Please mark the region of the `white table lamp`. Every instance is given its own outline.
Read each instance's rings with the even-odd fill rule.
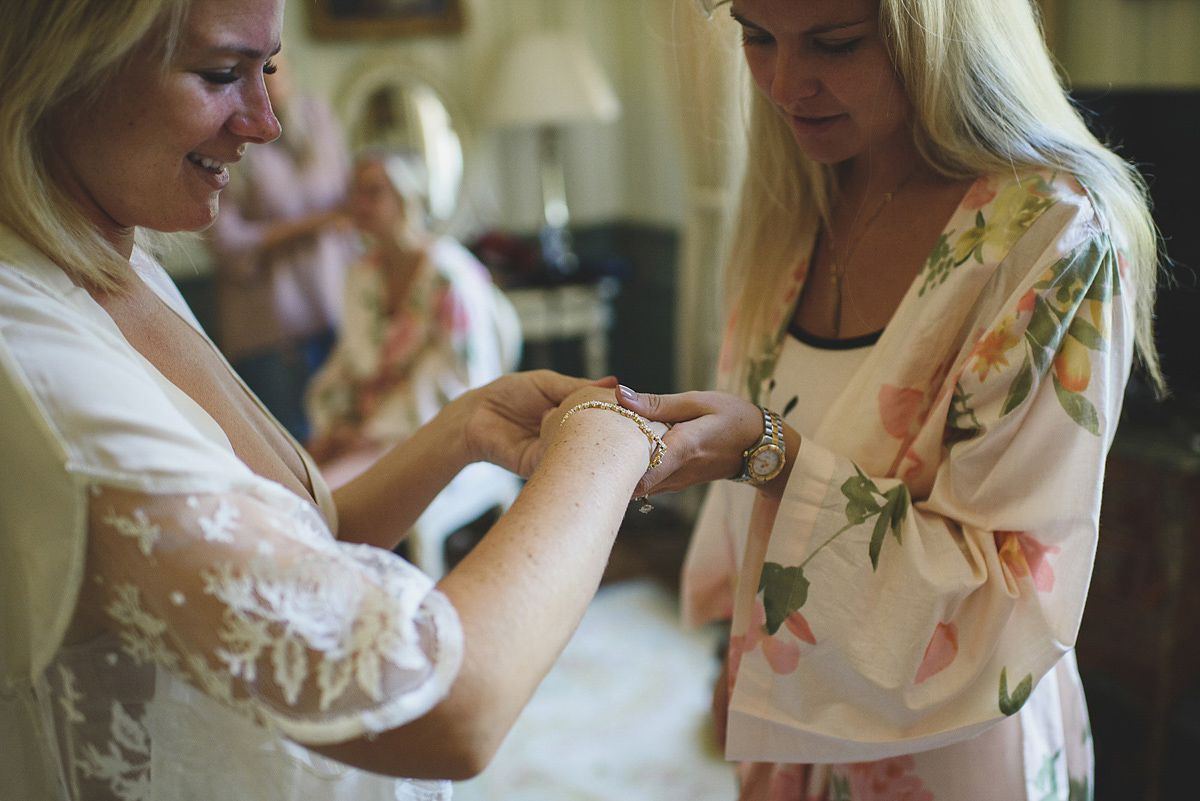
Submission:
[[[620,115],[620,104],[601,68],[581,36],[565,31],[539,31],[517,40],[501,59],[486,110],[486,118],[495,128],[517,127],[537,129],[540,138],[539,161],[543,208],[542,242],[543,258],[549,270],[566,275],[577,269],[577,260],[571,250],[567,226],[569,219],[563,165],[558,138],[561,127],[579,123],[613,121]]]

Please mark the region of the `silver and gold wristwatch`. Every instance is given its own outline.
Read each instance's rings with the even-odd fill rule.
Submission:
[[[778,476],[783,469],[786,461],[786,450],[782,420],[778,414],[760,406],[763,417],[764,429],[761,438],[743,453],[744,462],[742,472],[730,479],[736,482],[757,485],[763,484]]]

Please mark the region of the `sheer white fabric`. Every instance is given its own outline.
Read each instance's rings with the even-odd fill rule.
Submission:
[[[461,631],[455,611],[426,575],[388,551],[335,541],[327,490],[309,464],[320,507],[247,470],[212,419],[135,352],[103,310],[56,269],[0,227],[0,450],[6,479],[0,486],[0,785],[15,798],[128,801],[234,798],[256,801],[438,799],[449,797],[449,783],[386,779],[322,758],[296,743],[326,744],[391,728],[420,716],[444,696],[461,662]],[[139,252],[137,267],[165,301],[195,324],[165,274]],[[111,634],[64,639],[79,602],[101,614]]]

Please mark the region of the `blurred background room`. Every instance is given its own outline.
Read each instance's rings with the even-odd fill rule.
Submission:
[[[739,179],[742,81],[737,32],[724,13],[705,25],[688,0],[289,0],[283,45],[293,92],[331,110],[343,153],[331,170],[345,180],[354,154],[373,146],[415,151],[424,159],[426,218],[431,235],[453,237],[476,256],[516,313],[522,337],[511,367],[548,367],[591,378],[611,374],[642,392],[710,388],[721,329],[722,233]],[[1188,762],[1200,748],[1200,557],[1200,361],[1194,355],[1200,239],[1192,197],[1200,183],[1200,3],[1196,0],[1039,0],[1048,40],[1074,93],[1100,135],[1142,166],[1173,267],[1160,297],[1157,334],[1173,397],[1157,403],[1135,378],[1109,463],[1099,553],[1077,650],[1096,738],[1098,801],[1194,797]],[[718,632],[684,630],[678,622],[676,582],[700,493],[663,498],[649,515],[629,515],[593,609],[490,768],[455,792],[468,801],[733,799],[733,773],[712,747],[706,723]],[[436,575],[462,553],[510,497],[502,493],[485,508],[433,510],[419,526],[408,556]],[[211,232],[167,254],[168,268],[208,331],[221,342],[223,295]],[[294,375],[281,374],[276,390],[301,408]],[[317,212],[328,213],[347,188],[328,186]],[[321,218],[342,244],[351,229],[347,221]],[[302,440],[307,421],[288,426]]]

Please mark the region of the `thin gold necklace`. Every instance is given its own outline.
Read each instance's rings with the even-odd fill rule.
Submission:
[[[830,256],[831,298],[830,315],[831,325],[835,338],[840,336],[841,321],[843,301],[842,282],[846,268],[857,248],[873,224],[883,211],[912,178],[916,172],[915,167],[890,191],[885,193],[879,205],[867,220],[857,238],[848,244],[843,260],[838,260],[831,229],[829,246]]]

